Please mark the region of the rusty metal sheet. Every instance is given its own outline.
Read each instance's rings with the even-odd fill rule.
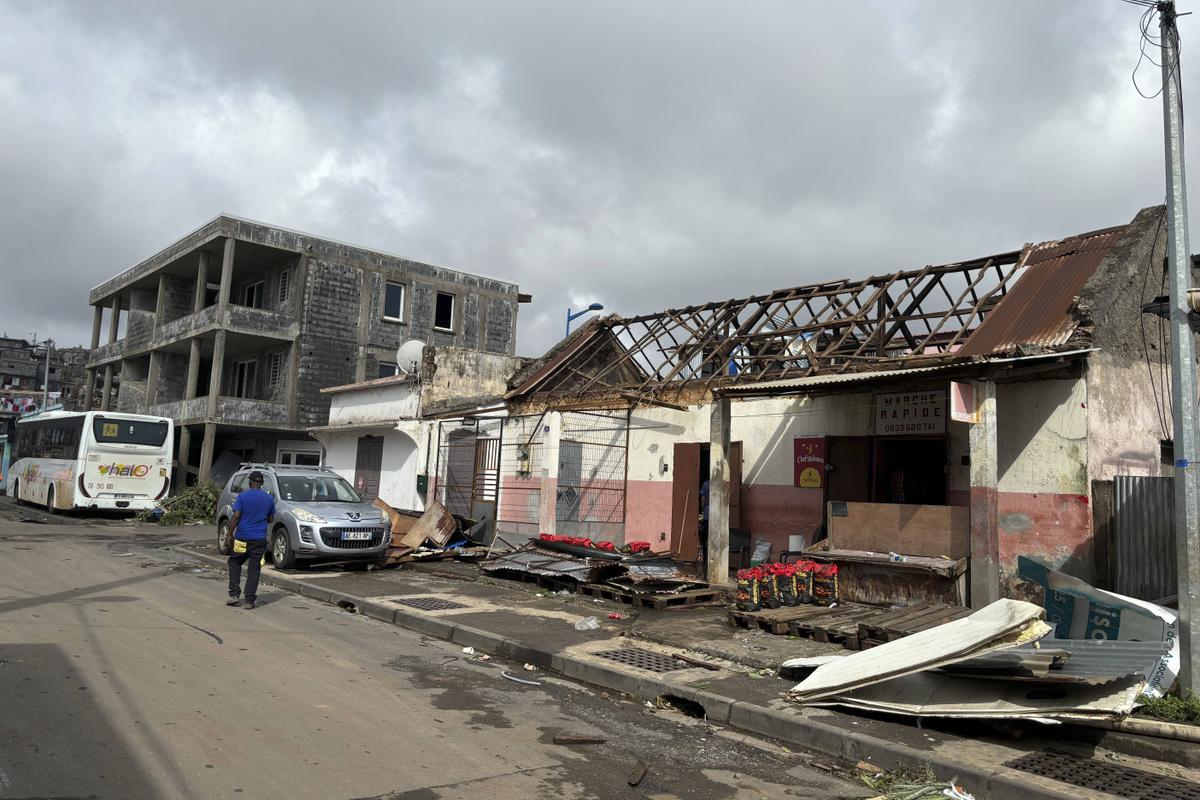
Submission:
[[[957,352],[963,355],[984,355],[1015,350],[1018,346],[1057,347],[1064,344],[1075,330],[1076,325],[1072,312],[1078,293],[1129,226],[1119,226],[1060,240],[1041,243],[1029,249],[1023,258],[1023,271],[1014,285]]]
[[[596,582],[620,567],[614,562],[596,559],[585,559],[552,552],[529,544],[522,548],[495,558],[481,565],[482,571],[490,573],[497,572],[512,572],[551,577],[573,579],[580,582]]]

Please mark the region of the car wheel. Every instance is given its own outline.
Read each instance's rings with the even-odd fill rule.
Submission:
[[[294,569],[296,562],[296,557],[286,529],[281,527],[275,530],[272,541],[272,560],[275,567],[282,569]]]
[[[55,505],[55,491],[53,485],[49,486],[47,491],[46,508],[47,512],[52,515],[57,515],[59,512]]]
[[[229,520],[222,518],[218,524],[217,539],[217,549],[220,555],[227,556],[231,553],[232,547],[232,536],[230,530]]]

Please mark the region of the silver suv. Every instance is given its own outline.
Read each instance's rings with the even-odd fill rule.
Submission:
[[[390,526],[382,511],[365,501],[343,478],[327,468],[269,464],[243,464],[227,483],[219,499],[216,519],[218,551],[227,556],[231,549],[230,521],[233,515],[232,506],[237,494],[247,487],[247,479],[251,472],[258,471],[264,475],[263,489],[275,499],[276,512],[268,533],[272,560],[277,568],[294,568],[297,559],[371,559],[381,557],[390,545]]]

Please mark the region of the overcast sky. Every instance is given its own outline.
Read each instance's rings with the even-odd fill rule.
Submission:
[[[91,324],[87,290],[224,212],[519,283],[535,300],[520,311],[519,353],[537,355],[561,336],[565,308],[597,301],[619,314],[639,313],[843,276],[864,276],[976,256],[1127,221],[1164,197],[1161,102],[1139,98],[1129,77],[1138,56],[1140,8],[1115,0],[1060,2],[562,2],[345,2],[145,0],[0,0],[0,183],[6,203],[0,219],[0,331],[86,344]],[[1199,15],[1182,17],[1184,100],[1196,104]],[[1162,83],[1156,66],[1146,63],[1137,76],[1149,94]]]

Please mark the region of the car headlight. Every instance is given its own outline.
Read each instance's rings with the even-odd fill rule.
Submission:
[[[320,524],[325,522],[325,520],[311,512],[301,508],[296,508],[291,511],[292,515],[298,520],[307,523]]]

